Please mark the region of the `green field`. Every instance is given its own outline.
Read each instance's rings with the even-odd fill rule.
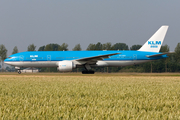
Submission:
[[[137,74],[133,73],[125,74],[98,74],[92,75],[70,74],[23,74],[19,75],[15,74],[0,74],[0,119],[180,119],[180,74]]]

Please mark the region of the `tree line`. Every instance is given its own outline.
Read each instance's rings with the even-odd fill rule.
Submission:
[[[93,68],[95,71],[100,72],[180,72],[180,43],[178,43],[175,49],[173,54],[169,54],[168,56],[170,56],[167,58],[158,60],[137,65],[122,67],[103,67]],[[143,45],[133,45],[129,48],[127,44],[123,43],[120,43],[112,44],[109,42],[103,44],[100,42],[96,43],[97,44],[90,43],[88,46],[86,50],[138,50]],[[66,43],[64,43],[60,45],[58,44],[49,44],[39,47],[37,51],[68,51],[68,44]],[[4,62],[3,62],[7,57],[7,50],[3,44],[1,44],[0,47],[0,58],[2,65],[2,71],[4,68]],[[41,68],[41,71],[49,72],[47,71],[53,72],[57,72],[57,69],[55,68]],[[161,46],[160,52],[169,52],[169,46],[167,45],[163,45],[165,46]],[[30,44],[27,48],[27,51],[36,51],[36,47],[34,44]],[[82,49],[80,44],[78,44],[71,50],[76,51],[81,51]],[[18,49],[16,45],[13,49],[12,54],[18,53]],[[73,70],[76,71],[78,71],[78,69]]]

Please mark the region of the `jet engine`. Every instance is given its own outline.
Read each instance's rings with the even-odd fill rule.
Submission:
[[[62,61],[58,62],[58,64],[57,70],[58,70],[62,72],[68,72],[72,71],[73,68],[75,68],[74,63],[71,61]]]

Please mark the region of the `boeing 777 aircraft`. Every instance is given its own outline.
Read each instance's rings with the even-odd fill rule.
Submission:
[[[20,69],[22,68],[20,67],[57,67],[58,70],[66,72],[67,71],[71,71],[75,68],[83,67],[86,69],[81,73],[86,74],[94,74],[94,71],[91,70],[92,67],[110,67],[125,66],[138,64],[151,61],[168,57],[167,54],[169,53],[161,53],[159,52],[165,36],[168,28],[168,26],[163,26],[159,28],[159,29],[139,50],[135,51],[124,51],[126,50],[120,51],[119,50],[113,51],[109,51],[105,50],[101,51],[43,51],[23,52],[11,55],[4,61],[6,64],[14,66],[17,69],[19,74],[21,73]]]

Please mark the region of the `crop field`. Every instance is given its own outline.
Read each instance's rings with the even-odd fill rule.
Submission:
[[[0,74],[0,119],[72,119],[116,119],[180,119],[180,74],[129,74],[97,74],[92,75],[70,74],[48,74],[41,74],[36,74]]]

